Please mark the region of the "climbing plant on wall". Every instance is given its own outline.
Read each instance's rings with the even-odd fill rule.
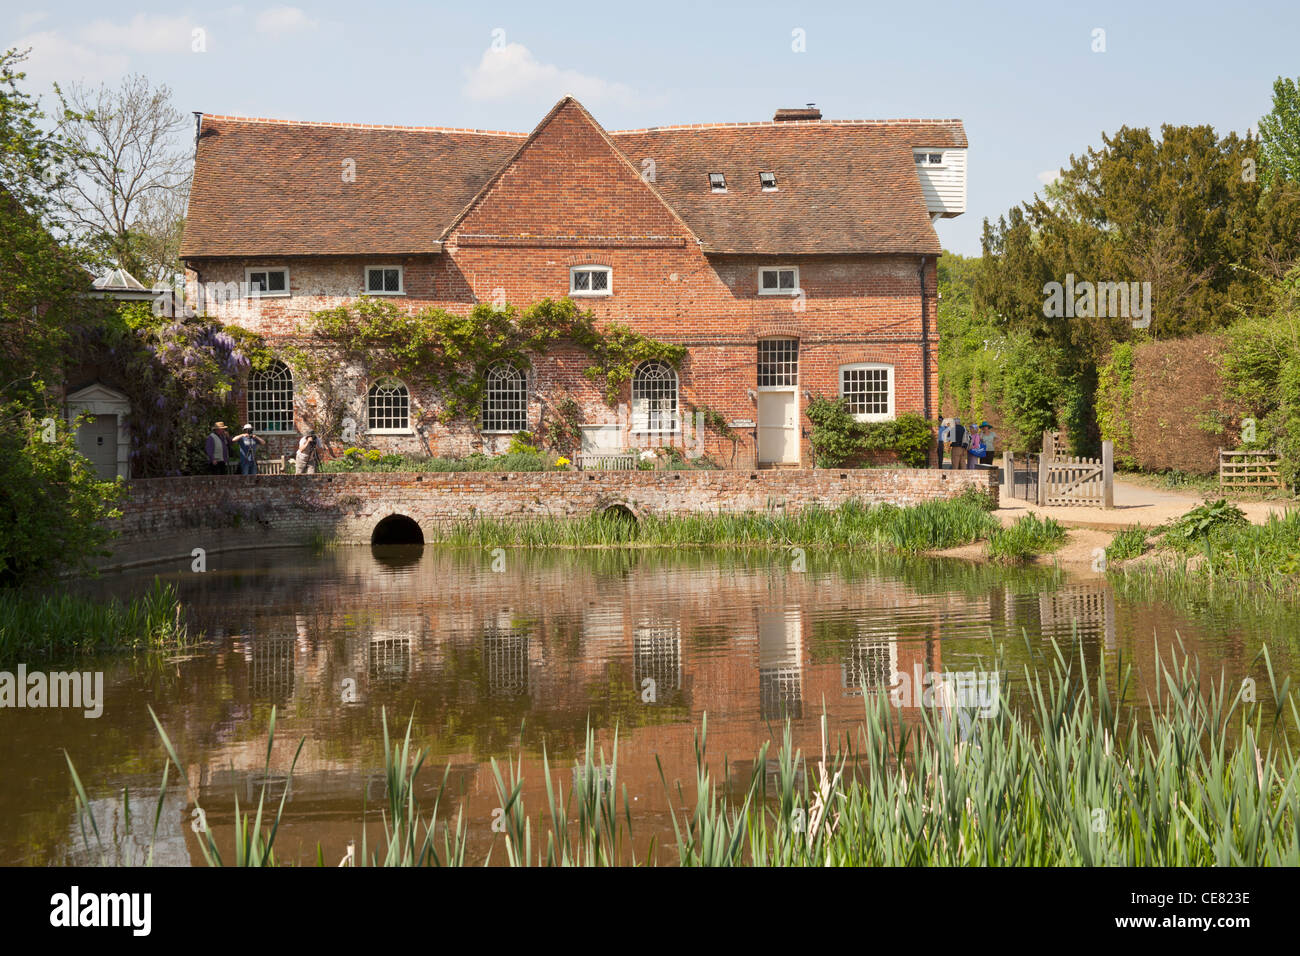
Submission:
[[[603,388],[605,400],[612,405],[617,401],[623,384],[630,380],[637,363],[656,359],[677,366],[687,354],[684,346],[661,342],[613,321],[599,328],[591,311],[580,310],[571,299],[545,299],[524,310],[481,303],[462,316],[435,307],[408,314],[389,301],[365,297],[353,303],[313,313],[308,332],[316,344],[339,351],[377,371],[385,371],[406,380],[424,382],[438,389],[444,401],[440,418],[445,422],[477,415],[484,395],[486,371],[493,365],[505,362],[524,369],[531,364],[529,357],[560,341],[570,341],[592,358],[585,375]],[[292,354],[300,368],[319,383],[334,357],[297,348]]]

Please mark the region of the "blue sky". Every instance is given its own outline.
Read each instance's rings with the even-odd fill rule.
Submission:
[[[964,120],[970,144],[968,213],[936,226],[946,249],[977,255],[982,220],[1029,198],[1067,160],[1121,125],[1210,124],[1220,131],[1254,129],[1269,108],[1274,77],[1299,75],[1300,6],[1295,3],[1017,3],[929,2],[916,4],[711,2],[448,4],[371,2],[214,5],[123,3],[112,13],[100,2],[19,2],[0,15],[0,47],[32,46],[28,80],[36,91],[70,80],[115,83],[124,73],[139,72],[171,88],[182,110],[318,120],[530,130],[559,96],[571,91],[610,129],[686,123],[770,119],[775,108],[815,102],[828,118],[955,117]],[[804,30],[806,50],[793,50],[794,30]],[[1096,29],[1104,30],[1105,52],[1094,52]],[[192,50],[200,28],[203,51]]]

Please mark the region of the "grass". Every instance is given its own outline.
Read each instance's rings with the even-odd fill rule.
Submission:
[[[21,591],[0,591],[0,661],[183,645],[189,638],[175,586],[155,578],[152,587],[140,596],[125,601],[115,598],[104,601],[69,594],[45,595]]]
[[[1081,644],[1075,657],[1054,645],[1048,659],[1024,670],[1019,707],[1012,707],[1006,679],[989,716],[962,722],[952,711],[922,710],[919,720],[904,721],[884,694],[868,692],[856,739],[830,740],[823,716],[821,756],[815,763],[792,746],[789,724],[779,746],[773,789],[768,789],[768,743],[760,747],[749,782],[716,777],[707,750],[707,715],[696,737],[694,781],[690,790],[659,773],[668,793],[678,866],[1062,866],[1300,866],[1300,768],[1294,744],[1300,717],[1288,678],[1279,684],[1266,649],[1261,652],[1271,689],[1271,709],[1224,681],[1202,683],[1196,662],[1183,655],[1166,664],[1157,652],[1154,690],[1142,708],[1121,705],[1131,692],[1131,670],[1121,664],[1114,685],[1104,666],[1090,673]],[[588,728],[587,743],[567,796],[542,755],[547,806],[534,815],[524,803],[524,762],[491,763],[501,814],[486,864],[504,841],[505,862],[512,866],[631,865],[656,863],[654,839],[642,860],[632,853],[633,820],[626,791],[617,787],[618,740],[608,761]],[[382,842],[370,851],[363,825],[361,856],[347,858],[363,865],[466,865],[470,829],[461,810],[452,818],[445,806],[447,774],[430,809],[420,806],[415,783],[428,752],[412,747],[410,722],[402,743],[391,743],[384,717],[387,793]],[[283,822],[284,798],[270,816],[264,787],[255,817],[236,815],[234,863],[276,865],[274,842]],[[85,843],[103,842],[84,789],[68,756]],[[185,780],[184,766],[155,717],[168,754],[160,795],[172,768]],[[225,864],[205,822],[199,840],[209,866]]]
[[[984,508],[970,499],[952,499],[902,507],[849,502],[835,508],[810,507],[793,514],[775,509],[759,512],[697,514],[678,516],[647,516],[636,522],[628,515],[607,512],[571,518],[543,517],[515,519],[480,517],[425,527],[425,542],[477,547],[604,547],[621,546],[765,548],[798,546],[891,551],[910,553],[945,549],[981,540],[994,532],[999,524]]]
[[[1136,525],[1123,529],[1115,534],[1105,552],[1106,558],[1111,561],[1131,559],[1142,554],[1146,548],[1147,540],[1151,533],[1149,529]]]
[[[1023,562],[1034,555],[1059,548],[1066,540],[1066,530],[1052,517],[1041,518],[1035,514],[1031,513],[1023,516],[1010,526],[997,528],[988,539],[986,550],[991,559],[1005,563]]]

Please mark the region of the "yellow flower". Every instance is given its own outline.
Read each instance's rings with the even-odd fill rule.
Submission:
[[[562,467],[567,466],[571,463],[569,459],[562,456],[556,459],[556,465]]]

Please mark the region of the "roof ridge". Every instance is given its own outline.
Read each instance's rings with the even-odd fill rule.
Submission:
[[[261,117],[252,117],[223,114],[209,114],[205,113],[201,115],[204,121],[213,120],[272,125],[301,126],[310,126],[345,129],[386,130],[405,132],[438,132],[465,133],[523,138],[529,135],[523,132],[465,128],[430,126],[410,126],[391,124],[373,124],[281,119]]]
[[[698,130],[767,127],[781,128],[813,126],[911,125],[963,124],[963,120],[956,118],[928,119],[921,118],[894,118],[890,119],[860,119],[756,121],[688,124],[679,124],[609,131],[611,136],[675,130]]]

